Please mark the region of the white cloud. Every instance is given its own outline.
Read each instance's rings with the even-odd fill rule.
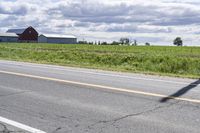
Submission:
[[[1,0],[0,7],[0,30],[4,31],[9,28],[25,27],[31,25],[33,26],[41,32],[68,34],[74,34],[81,38],[78,39],[86,38],[90,40],[104,40],[108,41],[117,40],[121,37],[127,36],[133,39],[138,39],[138,41],[144,43],[148,41],[154,44],[171,44],[172,40],[177,36],[181,36],[185,38],[185,43],[188,44],[198,45],[200,30],[200,0],[124,0],[104,0],[100,1],[96,0],[41,0]]]

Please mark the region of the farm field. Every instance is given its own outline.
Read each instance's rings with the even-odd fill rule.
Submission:
[[[158,46],[108,46],[86,45],[76,45],[46,44],[30,44],[8,43],[0,43],[0,59],[1,59],[30,62],[38,63],[53,64],[68,66],[89,68],[107,70],[111,71],[132,72],[140,73],[161,75],[181,77],[194,78],[200,78],[200,47],[180,47]]]

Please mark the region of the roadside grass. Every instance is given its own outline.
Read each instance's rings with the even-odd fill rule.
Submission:
[[[200,78],[200,47],[178,47],[156,46],[108,46],[86,45],[76,45],[46,44],[32,44],[10,43],[0,43],[0,59],[1,59],[30,62],[38,63],[53,64],[68,66],[81,67],[98,69],[114,71],[131,72],[150,74],[162,75],[171,76],[193,78]]]

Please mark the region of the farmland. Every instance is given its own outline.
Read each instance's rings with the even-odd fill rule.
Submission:
[[[30,44],[8,43],[0,43],[0,59],[12,60],[29,62],[50,64],[54,64],[66,66],[80,67],[107,70],[113,71],[132,72],[150,74],[162,75],[182,77],[196,78],[200,78],[200,47],[180,47],[158,46],[108,46],[86,45],[72,45],[50,44]]]

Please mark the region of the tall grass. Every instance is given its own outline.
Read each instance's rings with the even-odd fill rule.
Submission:
[[[28,44],[0,43],[0,59],[6,59],[13,60],[34,62],[43,63],[64,65],[69,66],[73,66],[102,69],[118,71],[136,72],[156,74],[166,75],[170,75],[186,77],[200,78],[200,47],[172,47],[150,46],[152,47],[144,46],[105,46],[83,45],[71,45],[49,44]]]

